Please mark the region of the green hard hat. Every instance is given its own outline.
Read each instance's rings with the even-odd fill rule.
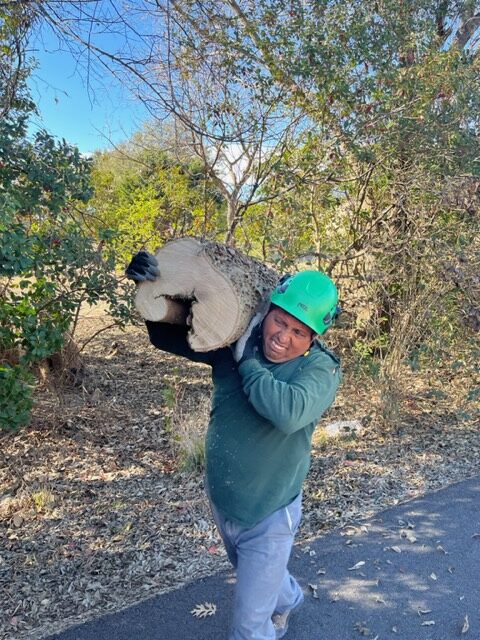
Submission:
[[[271,303],[279,307],[309,327],[317,334],[323,334],[331,325],[337,314],[338,292],[334,283],[327,275],[319,271],[307,270],[283,277],[271,294]]]

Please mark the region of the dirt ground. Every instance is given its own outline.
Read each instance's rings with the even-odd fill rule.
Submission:
[[[0,639],[36,640],[72,625],[131,604],[227,567],[226,559],[207,507],[202,484],[202,439],[207,422],[210,387],[209,369],[160,352],[150,346],[145,329],[139,325],[123,332],[113,328],[100,333],[84,350],[85,375],[74,388],[39,388],[32,425],[18,433],[0,435],[0,587],[2,595]],[[305,488],[304,515],[298,539],[301,543],[330,530],[358,522],[389,506],[480,473],[480,439],[478,403],[475,411],[466,411],[467,390],[479,387],[479,381],[439,371],[405,374],[401,411],[393,424],[387,425],[379,419],[380,393],[375,382],[359,375],[340,346],[344,362],[344,382],[334,406],[322,420],[314,438],[311,469]],[[362,433],[342,438],[327,438],[324,426],[339,420],[360,420]],[[89,312],[82,318],[79,339],[94,334],[108,322],[101,313]]]

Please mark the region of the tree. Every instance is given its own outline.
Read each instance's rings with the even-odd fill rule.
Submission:
[[[88,3],[92,9],[106,9],[100,24],[121,24],[135,51],[109,51],[83,37],[74,3],[43,3],[44,15],[59,29],[72,34],[114,70],[132,74],[142,87],[147,87],[153,109],[162,108],[193,128],[194,136],[218,136],[220,145],[235,142],[235,126],[243,134],[249,132],[249,117],[232,120],[253,99],[256,114],[281,114],[279,128],[291,110],[302,115],[302,134],[309,133],[317,147],[308,149],[308,141],[297,137],[277,154],[264,154],[270,161],[269,179],[256,194],[261,196],[248,219],[260,229],[264,211],[268,218],[263,228],[279,234],[284,203],[292,202],[311,217],[317,238],[312,244],[313,255],[341,281],[357,282],[351,297],[363,296],[370,309],[369,322],[362,329],[370,351],[389,357],[395,344],[402,344],[403,357],[408,355],[431,325],[428,305],[439,305],[453,294],[444,274],[445,263],[456,263],[459,246],[471,246],[478,226],[477,214],[464,226],[465,212],[445,205],[444,191],[461,178],[478,179],[479,83],[479,8],[476,2],[459,3],[455,0],[410,2],[385,0],[373,4],[364,0],[317,2],[270,0],[198,0],[142,3],[129,4],[123,17],[108,15],[106,3]],[[308,151],[304,156],[304,177],[292,162],[303,144]],[[276,206],[260,204],[291,189],[295,192]],[[302,243],[292,243],[296,251],[307,244],[306,226],[301,224]],[[319,238],[335,251],[335,255],[321,255]],[[407,313],[419,302],[423,313]],[[283,237],[270,245],[274,248],[290,239]],[[395,333],[411,338],[394,343]],[[139,10],[146,18],[143,23],[136,21]],[[410,330],[405,327],[404,318],[410,318]],[[265,130],[278,132],[270,123]],[[263,242],[266,258],[269,243]]]
[[[199,37],[215,43],[218,59],[227,62],[233,58],[238,69],[247,67],[262,87],[281,87],[281,100],[303,107],[309,119],[308,131],[316,141],[317,151],[309,156],[313,166],[307,183],[266,211],[270,236],[280,233],[285,211],[300,212],[293,241],[284,234],[271,246],[294,247],[293,258],[310,236],[306,223],[310,215],[316,235],[322,229],[323,250],[312,241],[312,255],[341,282],[358,282],[350,298],[361,298],[370,310],[360,336],[369,353],[382,356],[385,386],[399,373],[400,364],[418,348],[431,331],[439,329],[439,319],[448,325],[462,317],[462,300],[450,279],[445,277],[445,269],[459,260],[459,247],[471,254],[479,227],[478,208],[473,215],[448,205],[443,195],[463,176],[478,184],[478,141],[480,105],[478,43],[480,14],[475,3],[392,2],[316,3],[271,1],[243,2],[228,0],[224,2],[191,2],[184,18]],[[280,167],[273,181],[280,185],[284,179]]]
[[[291,101],[287,103],[282,98],[283,89],[273,85],[268,88],[244,66],[232,57],[225,58],[216,41],[205,36],[201,22],[197,22],[193,14],[202,17],[191,2],[147,2],[127,2],[121,15],[112,3],[99,2],[37,3],[37,12],[54,28],[60,39],[61,46],[74,47],[80,61],[84,51],[88,51],[89,65],[93,59],[124,80],[144,103],[158,124],[170,117],[181,140],[178,146],[188,145],[190,151],[199,158],[209,179],[213,181],[227,204],[223,230],[225,242],[234,244],[246,210],[267,198],[260,190],[269,181],[272,171],[282,154],[293,146],[303,127],[303,115]],[[112,47],[101,38],[106,30],[118,34]],[[269,198],[277,196],[270,187]]]
[[[25,90],[24,81],[26,76],[25,57],[24,52],[27,38],[33,17],[33,11],[23,4],[1,3],[0,8],[0,40],[2,44],[0,51],[0,85],[2,89],[0,97],[0,119],[6,116],[10,110],[23,101],[27,101],[28,97]]]
[[[111,151],[95,154],[93,161],[92,184],[96,193],[88,205],[101,224],[117,230],[113,241],[118,257],[126,262],[141,245],[153,251],[166,241],[180,236],[191,235],[206,238],[216,238],[225,207],[222,196],[206,175],[202,163],[183,148],[177,148],[168,139],[168,132],[162,133],[151,125],[147,125],[144,130],[135,134],[130,140]]]
[[[29,117],[34,109],[24,83],[27,71],[23,56],[23,14],[20,7],[21,20],[13,13],[0,11],[0,30],[7,44],[2,47],[2,65],[10,55],[10,68],[15,70],[14,79],[1,87],[0,102],[4,115],[0,122],[0,246],[0,429],[13,429],[28,422],[32,401],[35,365],[60,350],[68,332],[73,332],[82,303],[93,304],[101,300],[107,303],[112,316],[119,325],[125,323],[129,313],[129,292],[118,293],[115,270],[115,257],[108,244],[110,233],[106,228],[95,238],[90,235],[77,204],[87,202],[92,194],[90,182],[91,162],[64,141],[58,142],[44,130],[29,138],[27,131]],[[8,43],[9,33],[17,46],[13,48]]]

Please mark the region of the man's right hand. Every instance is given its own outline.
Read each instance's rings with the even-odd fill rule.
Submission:
[[[156,258],[151,254],[145,251],[141,251],[134,255],[130,263],[126,268],[125,275],[130,279],[136,282],[142,282],[146,280],[154,281],[160,274],[160,272]]]

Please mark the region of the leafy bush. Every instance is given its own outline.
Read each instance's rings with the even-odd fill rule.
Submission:
[[[30,141],[27,136],[28,117],[32,107],[25,102],[9,112],[0,124],[0,207],[2,214],[0,225],[0,373],[2,381],[0,393],[0,429],[15,429],[28,422],[32,401],[33,365],[61,349],[66,332],[74,329],[82,303],[93,304],[103,301],[116,321],[121,324],[127,321],[131,307],[129,290],[119,291],[115,270],[115,256],[110,247],[111,233],[105,229],[98,231],[96,237],[90,233],[87,220],[79,205],[88,202],[93,193],[90,183],[91,162],[64,141],[58,142],[44,131],[39,131]]]
[[[169,145],[168,141],[159,138],[152,140],[143,132],[138,132],[133,138],[114,150],[95,154],[93,158],[92,182],[95,192],[88,207],[95,215],[96,222],[114,228],[117,232],[113,241],[117,255],[125,264],[142,245],[153,251],[166,241],[185,235],[201,236],[214,238],[218,232],[219,219],[224,217],[222,213],[223,201],[194,157],[179,158],[161,148]]]
[[[29,417],[32,406],[32,388],[33,378],[25,368],[20,366],[12,367],[8,365],[2,365],[0,368],[0,428],[4,428],[15,429],[28,422]]]

